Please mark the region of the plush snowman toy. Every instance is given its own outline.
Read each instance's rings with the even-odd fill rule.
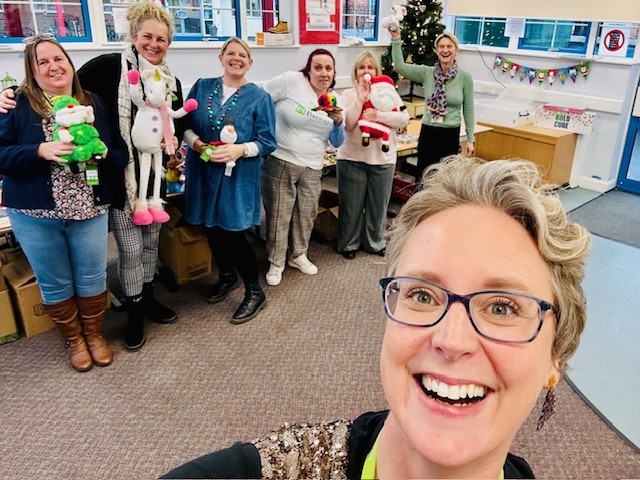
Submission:
[[[371,85],[368,99],[363,106],[362,112],[368,109],[375,109],[381,112],[386,112],[399,111],[403,105],[402,100],[396,90],[394,80],[386,75],[380,75],[370,79]],[[381,122],[365,120],[361,115],[358,124],[362,132],[362,145],[366,147],[370,144],[370,138],[381,138],[381,148],[383,152],[389,152],[389,139],[391,127]],[[367,80],[367,73],[364,80]]]
[[[236,144],[238,136],[235,127],[231,124],[226,124],[222,129],[220,135],[220,140],[216,141],[210,142],[206,149],[201,153],[200,158],[205,161],[210,161],[211,157],[217,146],[225,144]],[[231,161],[225,164],[225,176],[231,176],[236,163],[235,161]]]

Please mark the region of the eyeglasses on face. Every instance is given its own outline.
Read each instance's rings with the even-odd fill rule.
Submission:
[[[558,318],[558,310],[553,304],[531,296],[512,292],[495,290],[477,292],[466,295],[455,294],[435,284],[420,279],[399,276],[379,279],[382,288],[385,312],[390,319],[401,324],[419,327],[432,327],[439,323],[444,317],[453,303],[459,302],[464,305],[469,319],[475,330],[482,337],[503,343],[530,343],[539,335],[547,311],[551,310]]]
[[[46,32],[43,33],[24,38],[21,42],[25,45],[31,45],[35,43],[40,40],[55,40],[56,38],[54,34]]]

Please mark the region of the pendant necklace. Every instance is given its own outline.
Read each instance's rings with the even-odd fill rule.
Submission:
[[[214,86],[212,91],[209,95],[207,103],[207,112],[209,123],[214,131],[220,131],[228,121],[226,117],[230,110],[236,105],[240,90],[243,85],[238,88],[224,104],[221,104],[218,117],[214,116],[213,106],[214,100],[218,95],[223,85],[221,80],[220,87]]]

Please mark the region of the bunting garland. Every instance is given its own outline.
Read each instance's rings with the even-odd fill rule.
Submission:
[[[546,69],[529,67],[515,63],[497,54],[494,61],[494,69],[500,68],[503,75],[509,72],[511,80],[517,77],[522,83],[526,78],[531,85],[536,79],[539,86],[547,82],[551,87],[558,78],[563,86],[568,78],[574,83],[579,74],[586,82],[590,68],[590,62],[583,61],[576,65],[560,68],[550,68]]]

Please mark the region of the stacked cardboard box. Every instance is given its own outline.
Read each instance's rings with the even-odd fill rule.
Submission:
[[[182,284],[211,275],[212,269],[212,256],[203,226],[190,225],[185,222],[181,211],[175,204],[166,204],[166,211],[170,216],[170,220],[162,226],[159,244],[159,259],[173,273],[176,284]]]
[[[313,232],[314,234],[327,241],[332,241],[336,239],[338,235],[339,219],[338,194],[328,190],[322,190],[319,202],[318,215],[315,221]]]
[[[19,255],[14,258],[8,257],[10,261],[2,266],[2,272],[9,286],[13,300],[13,304],[15,308],[16,315],[22,329],[27,337],[31,337],[54,328],[54,324],[45,309],[42,300],[39,287],[36,281],[34,273],[25,256]]]
[[[4,277],[0,270],[0,345],[6,343],[17,340],[19,337],[17,326],[15,320],[11,299]]]

